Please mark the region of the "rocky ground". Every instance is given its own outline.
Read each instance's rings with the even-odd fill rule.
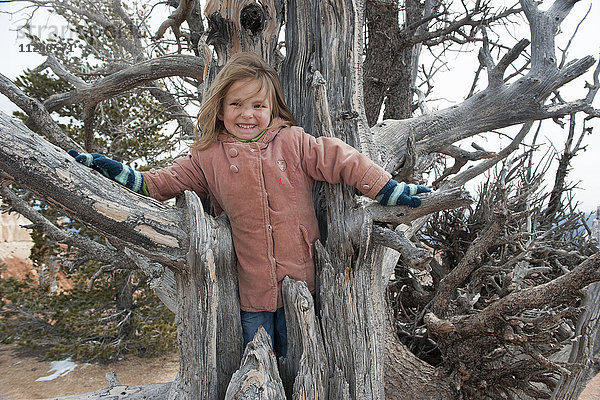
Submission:
[[[47,381],[35,381],[41,378],[52,376],[55,371],[51,371],[51,362],[38,360],[34,354],[24,352],[14,345],[0,345],[0,399],[42,399],[86,393],[107,387],[106,374],[114,370],[121,384],[128,385],[137,385],[171,381],[175,378],[179,365],[178,354],[171,354],[165,357],[151,358],[128,357],[113,363],[101,365],[93,364],[80,364],[71,371],[66,374]],[[588,384],[578,400],[600,400],[600,374]]]
[[[86,393],[107,387],[106,374],[113,370],[122,385],[138,385],[171,381],[175,378],[179,365],[179,359],[177,354],[170,354],[164,357],[152,358],[128,357],[110,364],[85,364],[77,363],[73,370],[61,376],[57,376],[58,372],[51,370],[52,366],[49,361],[40,361],[34,354],[25,352],[15,345],[0,345],[0,398],[7,399],[43,399]],[[37,381],[41,378],[50,379]]]
[[[584,391],[580,394],[579,400],[596,400],[600,399],[600,373],[589,382]]]

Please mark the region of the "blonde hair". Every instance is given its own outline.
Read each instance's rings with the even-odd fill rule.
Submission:
[[[281,82],[277,73],[270,65],[253,53],[240,52],[234,55],[216,76],[209,90],[207,98],[202,105],[198,115],[195,130],[195,139],[191,147],[198,150],[205,149],[217,141],[217,136],[225,130],[224,124],[217,116],[222,113],[222,102],[232,84],[238,81],[250,79],[257,79],[260,84],[259,91],[266,87],[271,103],[271,121],[278,117],[285,123],[292,125],[296,123],[294,118],[285,101]]]

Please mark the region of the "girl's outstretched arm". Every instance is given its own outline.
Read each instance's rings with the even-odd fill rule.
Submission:
[[[338,183],[342,181],[356,188],[369,197],[376,200],[383,205],[404,205],[412,207],[417,207],[421,204],[421,200],[416,194],[432,191],[425,186],[403,183],[390,179],[391,175],[367,157],[339,139],[323,137],[315,138],[298,128],[294,132],[299,135],[301,143],[301,157],[303,169],[316,180],[322,180],[331,183]]]
[[[79,153],[75,150],[69,150],[68,153],[75,158],[76,161],[94,169],[108,178],[117,182],[131,190],[146,196],[149,196],[148,188],[141,173],[122,163],[97,153]]]
[[[425,186],[412,184],[408,184],[403,182],[398,182],[391,178],[386,185],[382,188],[375,198],[381,205],[406,205],[412,207],[418,207],[421,203],[421,199],[415,194],[431,192],[431,189]]]

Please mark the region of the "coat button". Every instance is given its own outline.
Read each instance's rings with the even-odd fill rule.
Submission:
[[[363,189],[370,189],[370,185],[368,184],[363,184]]]
[[[229,154],[231,157],[235,157],[239,154],[238,153],[237,149],[233,148],[232,148],[230,149],[229,150]]]
[[[238,167],[235,165],[230,165],[230,170],[234,173],[238,173],[239,171]]]

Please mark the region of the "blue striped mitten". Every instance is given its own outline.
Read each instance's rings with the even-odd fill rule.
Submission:
[[[430,192],[432,190],[425,186],[412,184],[408,184],[390,179],[386,185],[380,190],[375,199],[382,205],[406,205],[412,207],[418,207],[421,203],[421,199],[415,194]]]
[[[122,163],[111,159],[101,154],[95,153],[79,153],[74,150],[69,150],[68,153],[75,158],[76,161],[94,169],[108,178],[117,182],[133,191],[144,195],[149,196],[148,189],[141,173]]]

